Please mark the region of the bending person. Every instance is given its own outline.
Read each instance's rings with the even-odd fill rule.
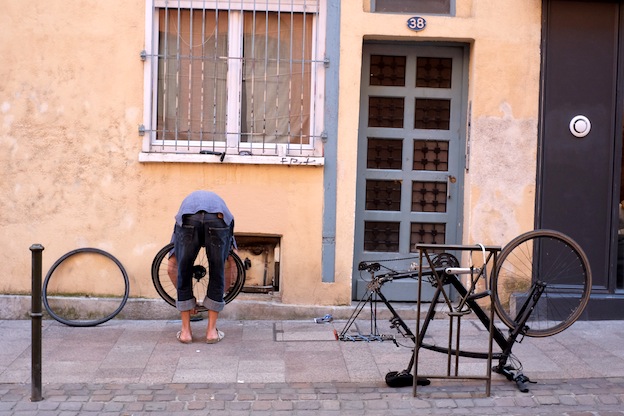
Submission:
[[[223,310],[224,306],[225,263],[232,244],[234,224],[234,218],[223,199],[214,192],[206,191],[195,191],[184,199],[175,218],[176,222],[174,233],[174,252],[177,263],[177,297],[176,308],[180,311],[182,324],[181,330],[177,334],[177,339],[183,343],[192,343],[192,332],[190,323],[191,313],[195,309],[197,301],[193,294],[192,277],[194,261],[201,248],[205,246],[209,267],[209,281],[206,295],[203,301],[203,305],[208,311],[208,320],[206,334],[206,343],[216,343],[224,338],[224,333],[218,330],[216,326],[219,313]]]

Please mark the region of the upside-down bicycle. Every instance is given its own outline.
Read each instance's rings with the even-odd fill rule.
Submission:
[[[341,333],[336,335],[337,339],[344,341],[371,340],[394,340],[394,336],[379,334],[376,323],[376,312],[371,308],[371,334],[352,336],[348,332],[365,305],[379,300],[385,304],[391,314],[391,327],[414,342],[413,352],[406,370],[386,374],[386,382],[392,386],[404,386],[413,384],[412,370],[420,348],[462,357],[497,360],[497,364],[492,370],[517,383],[519,389],[524,392],[528,391],[527,384],[530,380],[522,372],[520,363],[512,354],[512,347],[524,337],[545,337],[557,334],[572,325],[582,314],[589,300],[591,289],[591,272],[587,256],[576,242],[561,232],[550,230],[533,230],[516,237],[501,250],[500,247],[419,245],[420,267],[405,271],[392,270],[379,262],[361,262],[358,268],[371,274],[367,292],[355,309]],[[462,315],[474,312],[477,317],[488,330],[491,338],[500,348],[499,352],[479,352],[456,349],[424,342],[424,336],[436,313],[437,302],[446,302],[450,314]],[[417,338],[380,290],[385,283],[404,278],[422,279],[436,288],[430,306],[422,322],[417,321]],[[430,255],[429,251],[442,248],[483,251],[484,259],[482,266],[459,267],[459,262],[455,256],[445,252]],[[478,300],[489,296],[499,320],[509,329],[507,335],[497,326],[493,325],[493,311],[486,312],[480,305]],[[458,304],[452,304],[443,286],[453,287],[459,295]],[[470,274],[470,280],[466,287],[459,278],[460,274]],[[493,267],[488,286],[487,281],[488,265],[491,260]],[[428,380],[418,379],[416,384],[427,385]]]

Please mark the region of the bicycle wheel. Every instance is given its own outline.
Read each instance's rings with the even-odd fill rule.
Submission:
[[[52,265],[45,278],[42,290],[43,303],[48,314],[56,320],[66,325],[78,327],[86,327],[98,325],[112,319],[122,310],[126,303],[129,295],[129,281],[126,271],[120,262],[108,252],[95,248],[79,248],[63,255]]]
[[[587,257],[579,245],[565,234],[551,230],[535,230],[522,234],[514,239],[502,250],[491,282],[494,307],[501,321],[511,329],[515,329],[519,324],[520,317],[524,311],[531,312],[522,331],[529,337],[545,337],[561,332],[577,320],[583,311],[589,300],[591,288],[591,271]],[[540,296],[534,290],[543,290]]]
[[[176,282],[177,280],[177,264],[169,260],[173,247],[173,243],[169,243],[158,252],[153,260],[151,272],[153,283],[158,293],[166,302],[175,307],[177,296]],[[245,280],[245,271],[243,263],[239,257],[235,252],[231,251],[226,263],[225,272],[226,282],[225,286],[224,299],[226,303],[230,302],[239,294],[243,287]],[[193,269],[193,292],[196,299],[200,302],[206,297],[209,278],[208,263],[205,251],[202,247],[196,258]],[[205,307],[198,303],[197,308],[198,311],[206,311]]]

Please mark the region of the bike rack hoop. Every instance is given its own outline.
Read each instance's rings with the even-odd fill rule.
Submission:
[[[456,313],[450,303],[450,299],[440,283],[443,277],[436,271],[432,264],[431,250],[446,252],[452,251],[471,252],[478,251],[484,253],[484,261],[483,268],[487,268],[487,263],[492,262],[493,271],[495,270],[498,253],[503,249],[499,246],[486,246],[479,244],[474,245],[438,244],[419,244],[415,247],[420,253],[419,269],[422,273],[423,267],[427,266],[434,271],[433,275],[438,284],[435,297],[431,302],[424,321],[421,327],[422,305],[422,279],[419,279],[417,300],[416,343],[413,353],[414,371],[414,377],[446,379],[472,379],[485,381],[485,395],[490,396],[493,349],[493,332],[494,310],[493,305],[489,305],[488,340],[488,350],[485,356],[487,360],[486,366],[487,370],[485,376],[468,376],[459,374],[460,340],[460,329],[462,314]],[[423,375],[418,373],[419,351],[423,346],[422,340],[424,339],[430,319],[434,316],[435,306],[441,294],[449,308],[449,325],[448,344],[446,348],[447,367],[444,375]],[[413,383],[413,396],[417,397],[417,383]],[[456,329],[452,328],[454,319],[456,323]],[[465,286],[461,281],[457,280],[458,284]],[[486,259],[485,252],[489,253]],[[454,268],[458,270],[464,268]],[[427,265],[422,264],[426,261]],[[471,292],[467,291],[467,295]]]

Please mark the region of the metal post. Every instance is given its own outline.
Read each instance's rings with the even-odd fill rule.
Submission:
[[[39,401],[43,400],[42,393],[42,300],[41,292],[42,286],[42,252],[45,248],[40,244],[33,244],[30,248],[32,255],[32,306],[30,315],[32,324],[31,330],[32,344],[32,355],[31,359],[32,365],[32,384],[31,401]]]

